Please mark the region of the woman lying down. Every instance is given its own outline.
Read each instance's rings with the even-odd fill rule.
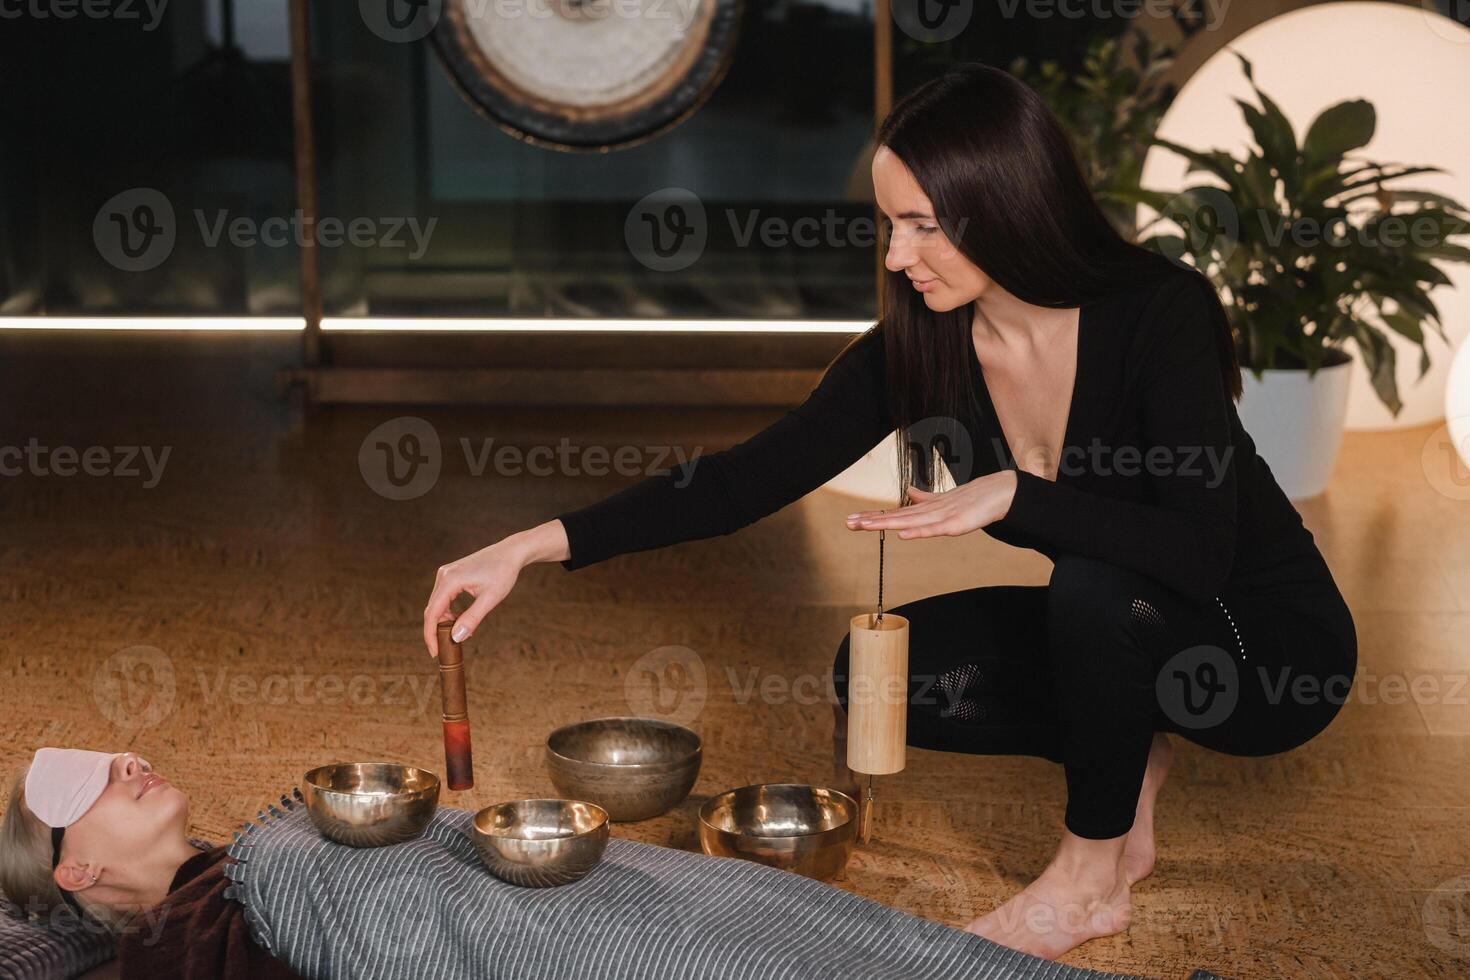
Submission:
[[[525,889],[501,882],[482,868],[469,837],[470,812],[442,806],[420,839],[388,847],[353,849],[323,839],[313,828],[302,806],[287,799],[233,845],[200,850],[188,840],[188,797],[136,754],[42,747],[14,784],[0,837],[0,886],[11,901],[43,917],[60,902],[103,923],[116,937],[121,978],[187,977],[202,980],[304,977],[595,977],[908,978],[1113,976],[1060,967],[810,879],[756,864],[612,838],[599,865],[583,879],[557,888]]]

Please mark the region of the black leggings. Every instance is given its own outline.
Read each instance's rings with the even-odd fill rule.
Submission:
[[[1061,556],[1046,587],[990,586],[934,596],[888,609],[910,620],[907,745],[945,751],[1036,756],[1064,764],[1067,787],[1066,829],[1083,838],[1106,839],[1124,835],[1132,825],[1154,731],[1174,732],[1202,746],[1236,755],[1266,755],[1301,745],[1328,725],[1346,698],[1356,666],[1356,639],[1346,606],[1330,581],[1313,587],[1314,616],[1295,611],[1279,601],[1227,594],[1207,602],[1187,597],[1137,573],[1094,559]],[[848,637],[843,637],[833,668],[834,692],[847,710]]]

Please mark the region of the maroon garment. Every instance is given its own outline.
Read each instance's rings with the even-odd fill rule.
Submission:
[[[121,980],[155,980],[166,977],[187,980],[298,980],[302,979],[251,937],[241,904],[223,895],[231,880],[224,875],[224,867],[233,862],[222,845],[187,859],[180,867],[163,902],[138,917],[118,940],[118,960]]]

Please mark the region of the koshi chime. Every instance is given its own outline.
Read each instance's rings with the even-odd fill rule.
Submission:
[[[908,661],[909,622],[905,617],[883,611],[883,562],[884,532],[880,528],[878,595],[877,612],[855,615],[850,622],[850,659],[848,683],[847,736],[848,769],[867,776],[860,808],[860,831],[863,844],[870,840],[874,798],[874,776],[894,774],[904,769],[909,678]]]

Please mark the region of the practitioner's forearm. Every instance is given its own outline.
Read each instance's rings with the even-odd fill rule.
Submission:
[[[570,557],[570,543],[565,528],[559,519],[552,519],[532,528],[514,534],[506,539],[506,543],[524,566],[541,562],[563,561]]]

